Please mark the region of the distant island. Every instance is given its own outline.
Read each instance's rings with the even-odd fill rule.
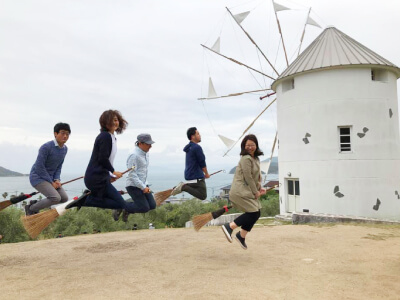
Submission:
[[[278,162],[278,157],[272,157],[272,161],[270,165],[268,174],[277,174],[279,173]],[[235,167],[230,170],[229,174],[234,174],[236,169],[236,167]],[[267,162],[271,159],[269,159],[263,160]],[[262,172],[262,174],[265,174],[265,172]]]
[[[0,177],[13,177],[22,176],[26,176],[28,175],[12,171],[0,166]]]

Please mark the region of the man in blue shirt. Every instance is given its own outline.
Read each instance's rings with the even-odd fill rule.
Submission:
[[[185,146],[183,150],[186,154],[185,168],[185,172],[184,172],[186,183],[181,182],[172,191],[171,195],[175,195],[180,193],[184,191],[201,200],[205,200],[207,197],[207,191],[206,186],[205,179],[210,177],[207,168],[204,154],[202,149],[200,145],[197,144],[201,142],[201,137],[199,132],[196,127],[192,127],[187,130],[187,136],[190,141],[188,145]]]
[[[133,201],[134,213],[145,213],[156,208],[156,203],[148,185],[147,179],[149,162],[149,152],[154,142],[152,139],[150,134],[142,133],[137,136],[136,146],[132,154],[130,154],[127,160],[127,168],[130,169],[136,167],[128,173],[126,184],[126,188]],[[120,215],[123,210],[114,210],[113,215],[114,220],[118,221]],[[129,214],[126,210],[123,214],[123,221],[127,223]]]
[[[27,216],[38,213],[42,209],[47,208],[55,204],[66,202],[69,198],[61,185],[60,178],[62,166],[68,149],[65,144],[67,141],[71,132],[69,124],[65,123],[57,123],[54,127],[54,135],[55,139],[44,144],[40,148],[36,161],[32,167],[29,178],[32,186],[46,197],[46,198],[39,201],[31,201],[30,204],[25,206],[25,211]]]

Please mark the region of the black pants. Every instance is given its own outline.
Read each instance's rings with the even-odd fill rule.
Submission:
[[[259,219],[260,215],[260,210],[256,212],[247,212],[241,215],[234,220],[234,223],[238,226],[247,231],[250,232],[257,220]]]
[[[206,186],[205,179],[199,179],[198,178],[197,183],[189,183],[185,184],[182,188],[182,191],[184,191],[201,200],[205,200],[207,197],[207,190]]]

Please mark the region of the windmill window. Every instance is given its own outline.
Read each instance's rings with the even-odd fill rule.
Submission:
[[[387,71],[383,70],[375,69],[371,69],[371,80],[374,81],[387,82],[388,75]]]
[[[284,81],[282,86],[283,92],[285,92],[291,90],[295,88],[294,79],[291,79]]]
[[[295,180],[288,180],[288,195],[292,196],[297,195],[295,196],[300,196],[300,191],[299,180],[297,179],[293,179]]]
[[[340,152],[350,152],[352,151],[351,142],[351,126],[346,126],[344,127],[338,127],[339,136],[339,140]]]

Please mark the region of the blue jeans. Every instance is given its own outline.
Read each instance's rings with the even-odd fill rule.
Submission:
[[[108,182],[105,188],[103,193],[100,195],[95,192],[97,191],[92,191],[90,195],[87,198],[83,206],[91,207],[95,207],[107,209],[124,209],[130,213],[134,213],[134,207],[133,203],[127,203],[120,194],[110,182]]]
[[[153,197],[152,193],[145,193],[140,189],[136,187],[130,186],[126,187],[126,188],[133,201],[132,206],[135,213],[145,213],[156,208],[156,203]],[[132,202],[128,202],[129,205]]]

